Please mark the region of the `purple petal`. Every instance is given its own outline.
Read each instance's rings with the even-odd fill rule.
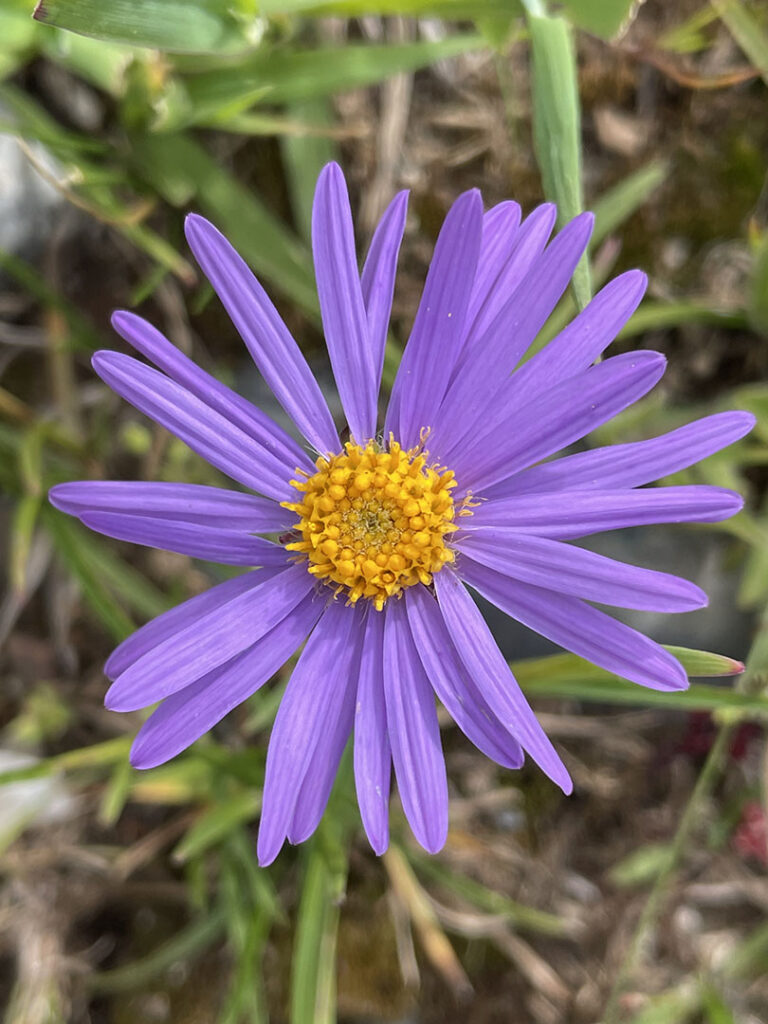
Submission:
[[[467,318],[468,330],[459,368],[463,368],[464,361],[474,356],[474,344],[484,336],[498,315],[515,293],[528,272],[544,250],[556,221],[556,207],[552,204],[543,204],[535,209],[511,236],[501,237],[502,221],[498,206],[487,213],[484,218],[482,248],[474,287]],[[504,215],[514,221],[514,212]]]
[[[113,651],[104,668],[105,673],[110,680],[114,680],[133,664],[154,648],[211,612],[230,602],[233,598],[258,586],[282,570],[273,568],[265,568],[246,573],[218,585],[176,606],[147,623],[125,640]]]
[[[518,289],[509,297],[485,332],[473,345],[449,389],[439,412],[432,423],[433,429],[430,439],[430,451],[442,459],[444,451],[449,451],[467,433],[476,432],[478,423],[486,424],[489,409],[511,373],[546,321],[565,290],[586,247],[594,224],[592,213],[583,213],[573,220],[560,232],[525,276]]]
[[[474,324],[489,300],[498,295],[497,283],[502,272],[508,264],[517,244],[521,215],[520,205],[511,201],[506,201],[497,205],[483,215],[481,246],[475,278],[467,312],[465,332],[467,341],[474,333]]]
[[[235,392],[202,370],[167,339],[153,326],[141,318],[127,311],[118,311],[113,314],[111,322],[116,331],[135,348],[178,384],[258,442],[268,451],[283,462],[291,474],[298,465],[313,472],[313,464],[295,440],[266,414]]]
[[[270,453],[237,426],[162,374],[132,358],[118,353],[102,351],[95,354],[92,361],[95,370],[110,387],[142,412],[173,433],[211,464],[242,484],[279,501],[288,500],[293,493],[285,464]]]
[[[378,383],[374,366],[374,355],[369,338],[368,324],[357,264],[351,211],[344,177],[338,164],[331,163],[325,166],[318,179],[312,211],[312,243],[316,280],[326,341],[337,386],[353,439],[363,444],[376,433]]]
[[[546,589],[617,607],[666,612],[686,612],[707,605],[707,595],[693,583],[672,575],[621,562],[596,553],[552,539],[530,535],[505,528],[488,527],[479,529],[464,537],[456,546],[460,552],[506,576]]]
[[[554,385],[587,370],[615,338],[639,305],[647,285],[646,275],[635,270],[621,275],[605,286],[576,318],[546,346],[505,381],[497,396],[499,419],[503,418],[503,410],[524,401],[528,403]]]
[[[291,823],[287,832],[288,841],[295,845],[305,841],[317,828],[327,805],[344,751],[351,734],[355,713],[355,697],[357,686],[364,624],[361,607],[347,610],[357,619],[349,645],[351,658],[347,661],[344,675],[339,677],[338,692],[327,710],[323,728],[317,731],[316,743],[299,789]]]
[[[95,511],[82,513],[79,518],[88,528],[113,538],[217,563],[244,566],[288,566],[292,556],[284,547],[255,536],[243,529],[219,529],[214,526],[171,519],[110,512]]]
[[[133,662],[113,683],[105,699],[106,706],[112,710],[123,711],[135,710],[160,700],[189,685],[250,647],[290,613],[316,583],[304,565],[297,565],[278,573],[201,616],[162,641]]]
[[[474,602],[455,573],[445,568],[433,577],[438,600],[449,633],[467,670],[503,727],[507,729],[550,778],[566,793],[572,792],[572,782],[560,758],[535,717]]]
[[[359,613],[339,602],[332,602],[326,609],[317,627],[310,636],[288,684],[274,723],[267,754],[262,810],[257,846],[258,863],[264,867],[274,860],[283,844],[292,822],[300,790],[318,743],[333,731],[333,725],[343,712],[349,678],[354,672],[359,653],[360,626]]]
[[[274,501],[235,491],[193,484],[157,482],[115,481],[90,480],[58,484],[50,490],[49,499],[56,508],[73,515],[80,516],[87,512],[120,512],[137,516],[148,516],[227,529],[237,528],[251,532],[270,533],[282,531],[291,525],[293,515]]]
[[[227,714],[271,678],[306,638],[322,612],[324,603],[316,594],[310,594],[265,636],[241,654],[166,699],[142,726],[131,749],[131,763],[135,768],[144,769],[154,767],[172,758],[206,733]]]
[[[378,856],[387,849],[389,839],[388,817],[391,779],[391,752],[387,729],[383,676],[383,648],[385,615],[371,610],[366,619],[355,709],[354,732],[354,766],[356,790],[362,821],[371,846]]]
[[[501,484],[490,487],[486,493],[487,498],[534,492],[541,493],[563,490],[610,490],[640,486],[684,469],[743,438],[755,426],[755,418],[748,412],[724,412],[703,418],[653,439],[603,447],[564,457],[556,461],[533,467]]]
[[[445,393],[463,342],[465,317],[472,289],[480,247],[482,227],[482,202],[478,190],[472,190],[461,195],[448,212],[438,239],[411,334],[399,367],[385,424],[385,438],[392,431],[404,448],[418,444],[421,428],[431,425]]]
[[[559,645],[614,674],[653,689],[668,691],[686,689],[688,681],[682,666],[663,648],[639,632],[575,598],[559,594],[513,580],[464,557],[461,566],[462,578],[496,606],[520,622]]]
[[[368,329],[374,372],[374,383],[377,396],[380,384],[395,283],[398,256],[406,221],[408,192],[400,191],[387,207],[374,233],[363,269],[361,279],[363,299],[367,315]]]
[[[219,231],[201,216],[189,215],[185,223],[186,236],[195,257],[213,286],[246,345],[253,359],[277,399],[305,437],[320,453],[337,452],[341,445],[325,399],[296,343],[263,289],[244,261]]]
[[[492,434],[486,434],[460,448],[459,452],[444,457],[458,477],[462,486],[479,492],[583,437],[647,393],[663,375],[666,361],[659,353],[636,352],[613,357],[575,377],[556,385],[531,403],[514,408]]]
[[[454,646],[436,600],[424,587],[415,586],[407,589],[405,597],[409,623],[414,643],[428,677],[439,699],[459,727],[473,744],[486,755],[501,765],[515,769],[521,767],[524,759],[522,748],[498,720],[466,671]]]
[[[431,853],[438,852],[446,842],[448,825],[448,795],[446,774],[433,691],[423,669],[411,636],[404,601],[389,601],[385,610],[383,677],[388,731],[398,788],[405,815],[418,842]]]
[[[462,531],[473,531],[482,527],[501,527],[561,540],[572,539],[604,531],[658,523],[717,522],[735,514],[744,506],[740,494],[723,488],[700,485],[685,485],[634,490],[598,491],[559,491],[555,502],[551,493],[513,495],[506,498],[491,498],[475,508],[472,516],[461,521]]]

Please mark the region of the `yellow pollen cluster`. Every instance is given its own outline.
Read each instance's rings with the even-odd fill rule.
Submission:
[[[338,592],[347,591],[351,604],[365,597],[380,611],[387,599],[414,583],[430,584],[433,574],[455,557],[444,542],[446,535],[456,530],[451,492],[456,486],[453,471],[427,466],[425,456],[416,449],[405,451],[393,440],[385,451],[372,440],[364,447],[347,442],[344,453],[316,460],[318,472],[305,480],[291,482],[303,494],[300,503],[282,503],[299,517],[298,529],[302,539],[286,547],[308,556],[310,573],[323,580],[338,584]]]

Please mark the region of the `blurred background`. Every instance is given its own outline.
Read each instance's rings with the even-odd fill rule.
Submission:
[[[509,0],[202,0],[44,0],[0,0],[0,545],[4,590],[0,603],[0,1002],[8,1024],[148,1024],[515,1023],[764,1024],[768,1021],[767,839],[768,519],[765,503],[768,426],[768,4],[733,0],[569,0],[559,5]],[[710,593],[710,608],[689,615],[631,620],[662,642],[679,645],[695,683],[686,695],[641,691],[552,648],[499,616],[490,617],[500,643],[574,776],[575,796],[566,799],[535,769],[505,772],[474,751],[446,718],[443,734],[452,799],[449,841],[440,856],[427,857],[413,841],[393,800],[393,845],[382,860],[371,855],[347,790],[340,786],[317,836],[262,872],[253,859],[266,743],[288,669],[174,763],[142,774],[128,767],[128,749],[142,717],[105,712],[103,664],[113,645],[146,620],[223,578],[219,568],[102,539],[46,505],[46,491],[57,481],[90,477],[217,482],[213,470],[106,390],[89,368],[93,349],[123,347],[107,323],[114,307],[138,309],[207,369],[277,416],[279,412],[185,246],[181,223],[190,209],[208,216],[228,235],[261,278],[321,379],[329,382],[309,255],[309,215],[316,174],[328,159],[340,160],[350,185],[361,255],[384,206],[397,188],[412,190],[384,377],[391,384],[442,218],[460,191],[477,185],[488,205],[513,197],[528,211],[544,199],[557,202],[564,221],[586,206],[598,214],[589,261],[538,340],[543,345],[608,277],[637,265],[650,275],[649,295],[611,351],[652,348],[668,355],[669,371],[653,395],[601,430],[590,445],[650,437],[710,411],[748,407],[759,419],[754,435],[672,481],[719,483],[745,492],[748,509],[730,523],[606,535],[599,550],[694,578]]]

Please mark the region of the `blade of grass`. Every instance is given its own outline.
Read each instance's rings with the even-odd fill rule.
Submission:
[[[482,48],[482,37],[474,34],[447,35],[443,40],[381,45],[348,44],[337,48],[318,48],[299,51],[277,50],[270,52],[258,51],[246,60],[230,68],[222,68],[188,76],[185,85],[194,110],[207,118],[212,111],[237,101],[242,96],[264,90],[263,99],[271,104],[280,104],[328,96],[375,84],[398,72],[414,70],[458,54]]]
[[[185,0],[110,0],[109,4],[101,0],[40,0],[34,12],[35,19],[48,25],[98,39],[181,53],[217,53],[244,48],[248,41],[241,22],[232,16],[230,4],[224,0],[197,0],[196,4]]]
[[[564,225],[583,210],[580,103],[578,94],[575,51],[571,27],[563,17],[548,17],[537,0],[526,0],[532,55],[533,124],[535,149],[546,198],[557,204],[559,225]],[[580,261],[574,274],[573,289],[579,307],[584,308],[591,296],[590,269],[586,253]]]
[[[254,195],[214,161],[200,144],[186,134],[168,135],[137,135],[132,139],[131,158],[137,171],[172,205],[186,205],[194,198],[200,209],[226,234],[257,273],[273,283],[308,312],[316,314],[317,300],[308,250]]]
[[[768,84],[768,35],[748,8],[739,0],[711,0],[711,4],[739,46],[759,72],[764,81]]]
[[[260,793],[244,789],[225,799],[218,799],[215,804],[200,815],[173,851],[172,857],[175,862],[182,863],[201,854],[211,847],[219,843],[243,824],[253,819],[259,812],[261,805],[261,797]]]
[[[310,235],[312,203],[316,181],[324,165],[338,157],[338,146],[329,136],[318,135],[306,136],[282,135],[281,145],[296,226],[303,238],[309,242]],[[317,97],[295,102],[288,109],[289,117],[321,127],[329,127],[333,124],[332,112],[326,97]]]
[[[340,902],[346,884],[347,870],[346,852],[336,836],[332,835],[327,814],[318,831],[309,843],[304,863],[301,897],[296,927],[290,993],[290,1024],[335,1024],[336,984],[336,949]]]

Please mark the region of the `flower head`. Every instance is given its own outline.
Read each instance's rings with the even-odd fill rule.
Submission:
[[[321,819],[345,745],[353,733],[355,778],[363,823],[376,852],[386,849],[392,765],[404,810],[417,839],[431,852],[441,848],[447,833],[448,797],[435,694],[474,745],[502,765],[516,769],[527,754],[567,793],[572,787],[568,773],[527,703],[466,587],[471,587],[523,624],[609,671],[645,686],[670,691],[688,685],[683,668],[664,648],[588,603],[679,613],[705,605],[704,592],[686,580],[613,560],[566,542],[602,531],[650,523],[723,520],[742,507],[737,493],[710,486],[643,487],[744,437],[754,423],[750,414],[735,412],[710,416],[652,440],[600,448],[548,459],[646,394],[661,378],[666,361],[655,352],[631,352],[594,364],[637,307],[645,288],[645,275],[633,270],[611,281],[557,337],[525,363],[518,365],[565,289],[590,237],[592,215],[578,216],[550,241],[556,211],[544,204],[521,222],[519,206],[507,201],[485,213],[476,189],[459,197],[445,219],[382,425],[378,419],[379,391],[399,247],[405,224],[406,194],[396,195],[375,232],[361,275],[358,270],[350,209],[342,171],[332,163],[320,175],[313,213],[313,252],[325,338],[351,439],[342,444],[328,405],[296,343],[246,264],[212,225],[196,215],[187,218],[188,241],[272,391],[304,439],[300,444],[276,422],[193,364],[152,326],[129,312],[113,315],[116,331],[157,368],[119,353],[97,352],[93,367],[112,388],[248,491],[183,484],[87,481],[60,485],[51,492],[52,503],[108,536],[251,569],[163,614],[123,642],[107,661],[107,707],[124,712],[161,702],[140,730],[130,756],[135,767],[152,767],[178,754],[262,685],[304,644],[280,705],[268,750],[258,850],[261,863],[271,863],[284,843],[304,841]]]

